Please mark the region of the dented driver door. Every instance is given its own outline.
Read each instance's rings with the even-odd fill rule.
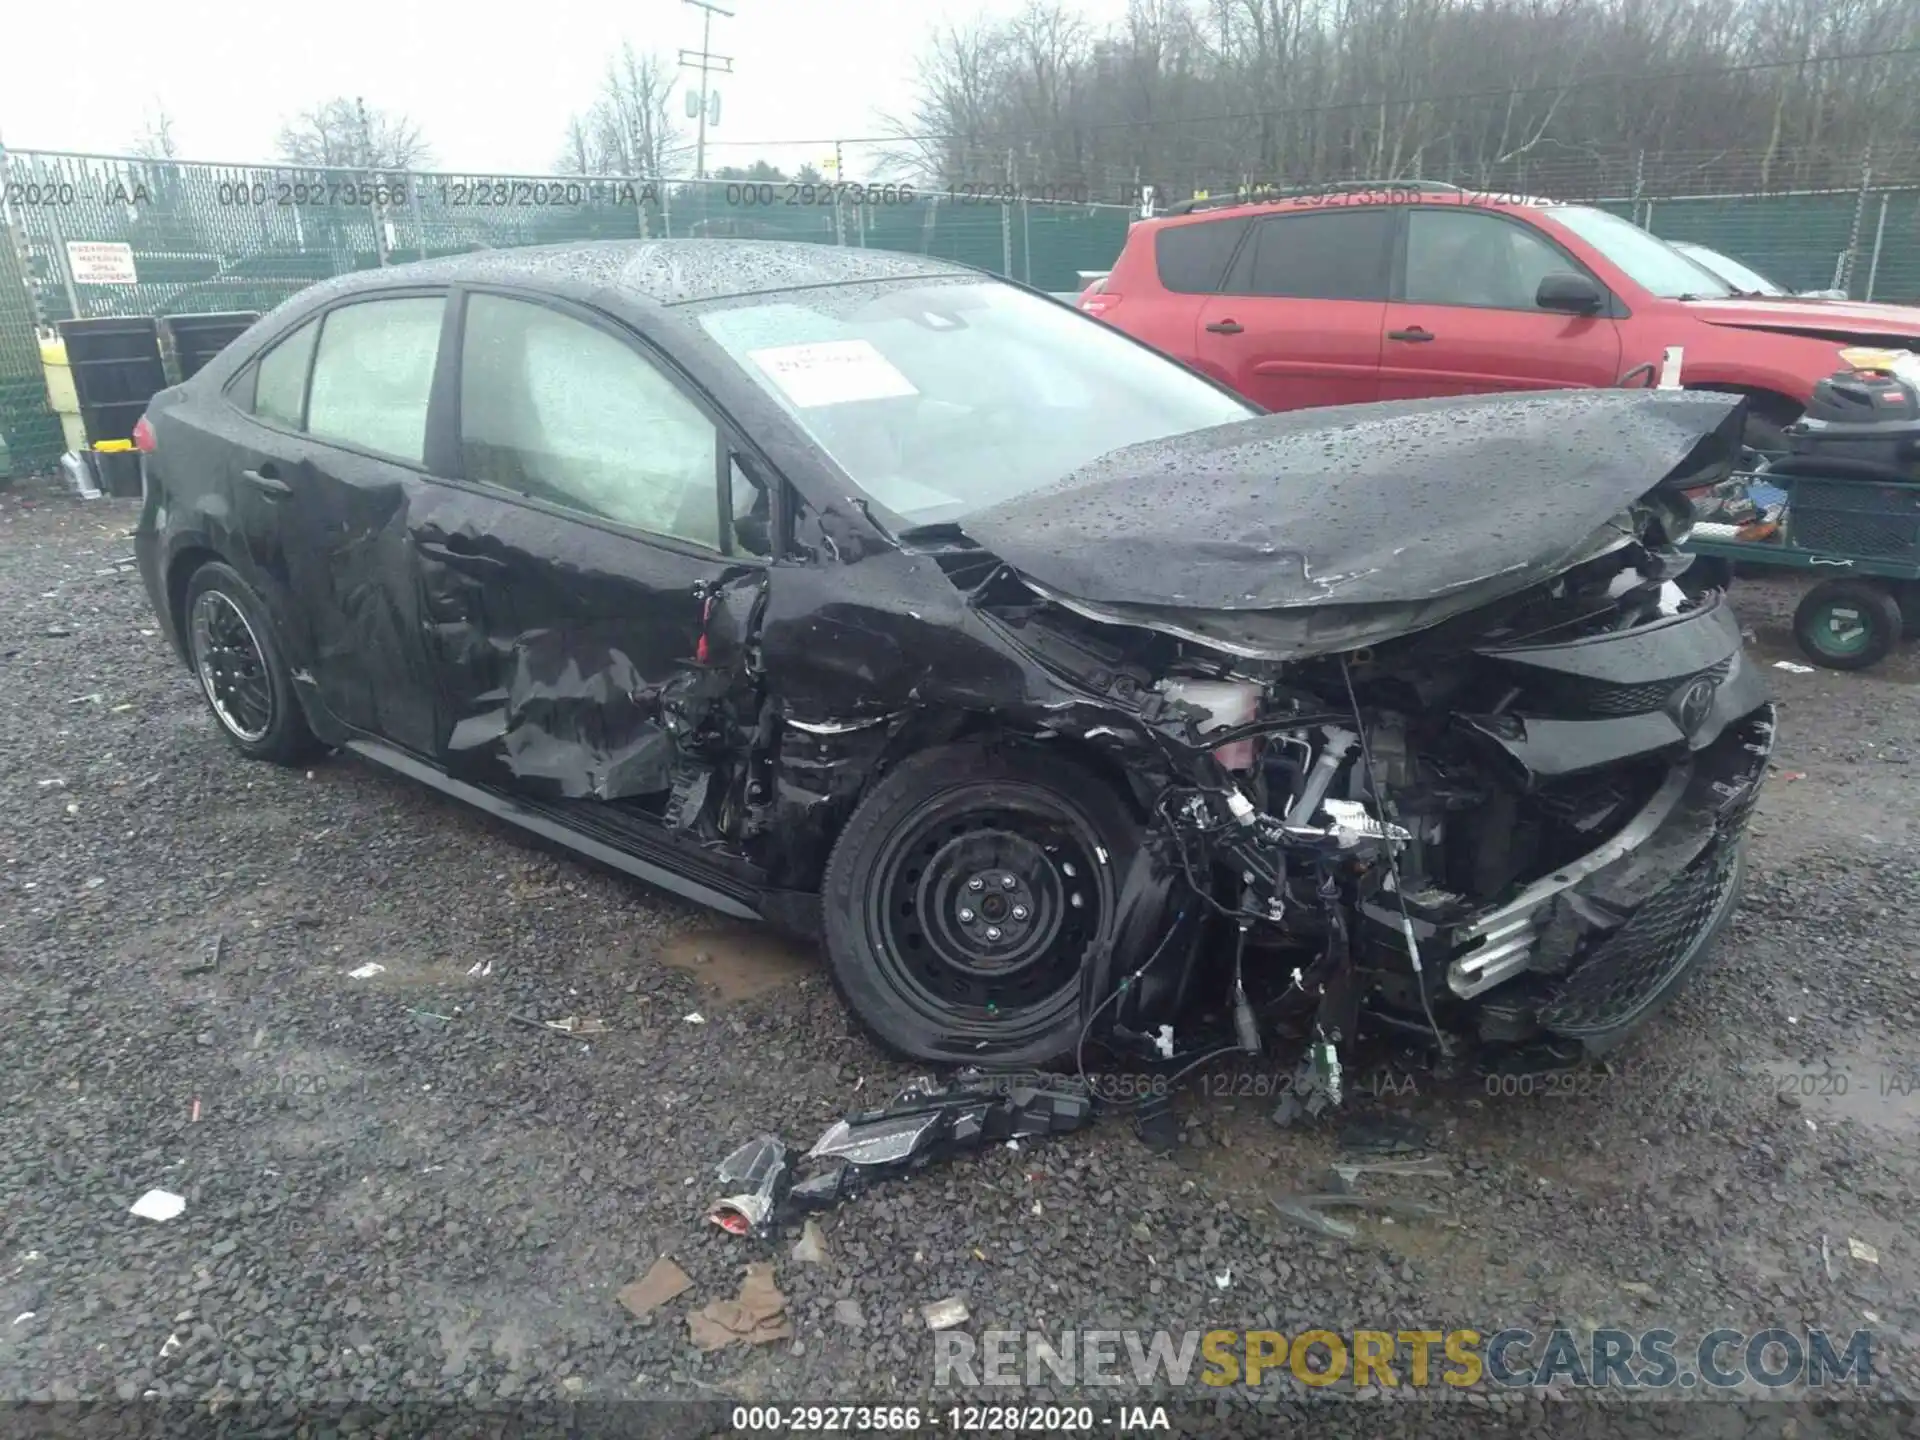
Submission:
[[[413,538],[439,707],[438,760],[454,777],[547,800],[663,800],[680,758],[661,718],[661,690],[698,663],[708,596],[744,567],[721,549],[718,425],[665,365],[621,328],[590,310],[511,291],[472,290],[458,296],[454,374],[458,474],[416,509]]]

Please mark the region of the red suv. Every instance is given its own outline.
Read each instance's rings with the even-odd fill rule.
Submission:
[[[1081,295],[1081,308],[1221,380],[1270,410],[1507,390],[1611,386],[1640,364],[1658,365],[1666,346],[1684,346],[1683,384],[1752,396],[1748,440],[1761,449],[1781,448],[1780,428],[1799,414],[1817,381],[1844,367],[1837,352],[1848,344],[1920,349],[1920,308],[1751,296],[1738,291],[1651,234],[1604,209],[1435,187],[1394,185],[1252,201],[1188,201],[1163,216],[1135,222],[1112,272]]]

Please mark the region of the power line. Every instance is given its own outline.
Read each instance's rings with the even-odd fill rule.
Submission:
[[[1011,139],[1048,137],[1056,134],[1220,123],[1362,110],[1371,111],[1473,100],[1502,99],[1535,94],[1551,94],[1606,85],[1642,85],[1835,64],[1845,64],[1920,55],[1920,44],[1878,50],[1786,60],[1759,61],[1687,71],[1669,71],[1638,75],[1611,73],[1562,82],[1489,90],[1349,101],[1310,106],[1284,107],[1193,116],[1097,122],[992,132],[988,142],[998,144]],[[764,148],[795,145],[872,144],[960,140],[968,137],[952,132],[925,133],[795,140],[714,140],[709,144]]]

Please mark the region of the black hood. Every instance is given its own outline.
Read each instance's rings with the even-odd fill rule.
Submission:
[[[1115,450],[1039,492],[967,516],[959,528],[1038,588],[1114,619],[1145,623],[1260,655],[1325,650],[1417,629],[1551,577],[1591,551],[1597,533],[1662,482],[1711,483],[1736,459],[1744,403],[1738,396],[1666,391],[1584,390],[1370,404],[1275,414]]]

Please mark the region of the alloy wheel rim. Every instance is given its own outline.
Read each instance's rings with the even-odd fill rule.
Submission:
[[[210,704],[221,722],[239,741],[258,744],[271,728],[274,716],[272,691],[261,646],[246,615],[230,597],[217,590],[208,590],[197,597],[192,616],[193,646],[197,671]]]

